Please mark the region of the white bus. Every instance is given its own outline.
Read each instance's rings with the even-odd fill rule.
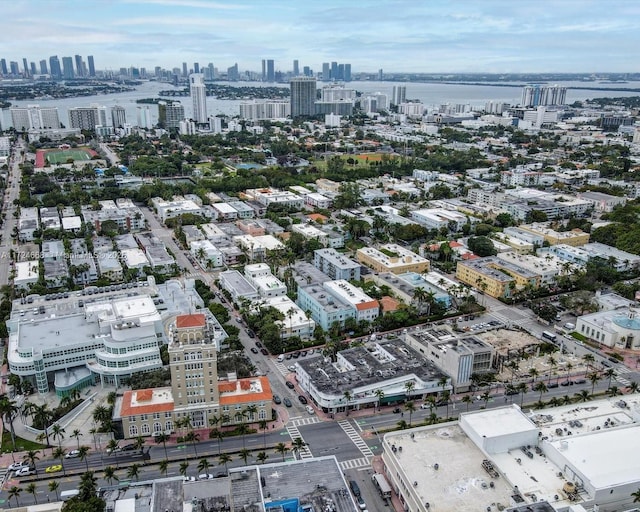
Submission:
[[[386,499],[391,497],[391,488],[388,483],[386,479],[382,474],[375,473],[372,475],[372,479],[378,490],[381,496]]]
[[[557,337],[556,334],[547,331],[543,331],[542,334],[542,338],[555,342]]]

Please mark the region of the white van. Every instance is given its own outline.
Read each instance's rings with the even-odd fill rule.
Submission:
[[[285,358],[284,354],[280,354],[277,359],[278,362],[283,362]]]
[[[76,489],[70,489],[72,490],[68,490],[60,492],[60,497],[61,501],[65,501],[74,497],[78,495],[80,490]]]

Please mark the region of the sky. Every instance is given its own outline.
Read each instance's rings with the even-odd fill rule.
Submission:
[[[0,58],[21,63],[23,57],[36,63],[51,56],[94,55],[97,69],[117,69],[131,66],[144,67],[151,71],[156,65],[169,69],[196,62],[206,66],[210,61],[222,71],[238,62],[239,70],[261,71],[261,59],[274,59],[276,71],[291,71],[294,59],[318,72],[324,62],[352,63],[352,72],[376,72],[381,68],[386,72],[461,73],[577,72],[638,72],[637,50],[640,46],[640,1],[634,0],[179,0],[1,0],[0,7],[2,34],[0,41]]]

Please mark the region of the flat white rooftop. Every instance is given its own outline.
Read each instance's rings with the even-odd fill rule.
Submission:
[[[550,443],[555,450],[590,481],[591,485],[596,488],[604,488],[618,486],[624,483],[636,483],[640,481],[640,465],[638,458],[640,451],[640,425],[632,425],[624,428],[601,430],[596,434],[569,436],[561,440],[557,440]]]
[[[424,428],[414,429],[410,432],[403,431],[385,435],[385,442],[395,446],[396,450],[394,455],[402,466],[407,477],[406,480],[414,483],[414,489],[423,503],[429,502],[432,510],[442,512],[475,512],[485,510],[492,505],[499,503],[506,507],[510,505],[512,492],[512,488],[504,478],[492,479],[482,466],[483,461],[486,457],[467,436],[457,424],[451,424],[436,428]],[[495,487],[490,487],[491,481]],[[438,465],[437,471],[434,464]]]
[[[469,413],[462,413],[460,417],[464,417],[464,421],[480,436],[489,438],[523,432],[530,432],[537,429],[536,425],[522,413],[519,407],[515,406],[503,407],[481,411],[476,411]]]

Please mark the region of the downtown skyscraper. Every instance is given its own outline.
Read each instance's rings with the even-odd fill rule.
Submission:
[[[190,94],[193,105],[193,120],[197,123],[204,123],[208,122],[206,100],[206,87],[204,81],[204,75],[200,73],[194,73],[189,76]]]

